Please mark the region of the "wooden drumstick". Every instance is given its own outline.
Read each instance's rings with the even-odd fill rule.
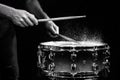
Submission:
[[[87,17],[84,15],[82,16],[74,16],[62,17],[55,18],[43,19],[38,19],[38,22],[42,22],[51,21],[56,21],[63,20],[74,19]]]

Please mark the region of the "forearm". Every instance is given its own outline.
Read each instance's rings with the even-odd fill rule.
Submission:
[[[27,0],[26,5],[28,11],[35,15],[38,19],[41,18],[50,18],[48,16],[43,10],[39,2],[37,1],[39,0]]]
[[[12,13],[12,12],[14,9],[14,8],[0,3],[0,16],[2,17],[9,18]]]

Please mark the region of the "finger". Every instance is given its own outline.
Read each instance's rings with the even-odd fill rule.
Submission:
[[[55,33],[55,30],[53,24],[54,26],[53,22],[49,21],[48,24],[48,26],[52,32],[53,33]]]
[[[56,33],[57,34],[59,34],[59,28],[57,28]]]
[[[56,34],[59,34],[59,27],[55,25],[53,26]]]
[[[25,25],[21,23],[20,25],[21,27],[25,27]]]
[[[51,25],[53,25],[53,27],[55,34],[59,34],[59,28],[55,23],[51,22]]]
[[[36,17],[32,14],[27,14],[30,16],[28,16],[31,21],[32,22],[36,25],[38,25],[38,21]]]
[[[20,22],[16,24],[21,27],[25,27],[25,25]]]
[[[55,30],[54,26],[51,26],[50,28],[53,34],[56,34],[56,30]]]
[[[20,22],[15,21],[13,21],[14,24],[21,27],[26,27],[19,21]]]
[[[24,16],[23,18],[26,24],[30,25],[28,26],[33,26],[34,25],[32,21],[31,23],[31,20],[27,17],[29,16]]]
[[[20,22],[26,27],[30,26],[22,19],[20,19]]]
[[[49,25],[48,23],[47,28],[49,31],[50,32],[53,34],[54,34],[54,30],[52,25],[50,23]]]

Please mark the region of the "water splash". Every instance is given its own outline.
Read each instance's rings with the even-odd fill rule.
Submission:
[[[102,43],[103,42],[102,35],[99,31],[95,30],[97,31],[92,31],[85,27],[81,29],[77,28],[78,29],[72,29],[68,28],[70,29],[66,31],[64,35],[65,35],[74,39],[77,41],[85,41],[98,42]]]

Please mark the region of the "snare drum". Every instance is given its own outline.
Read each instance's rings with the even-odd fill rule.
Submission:
[[[46,73],[45,75],[50,77],[59,78],[87,78],[100,77],[99,73],[102,71],[107,71],[107,75],[108,74],[110,70],[109,71],[110,64],[109,60],[110,54],[109,48],[111,48],[106,44],[105,43],[91,42],[83,41],[79,42],[61,41],[49,41],[51,42],[46,42],[40,43],[40,45],[38,47],[38,67],[41,68],[44,73]]]

